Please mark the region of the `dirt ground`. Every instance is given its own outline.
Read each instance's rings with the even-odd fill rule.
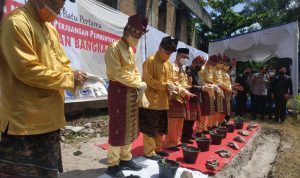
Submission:
[[[89,117],[85,115],[76,116],[74,120],[70,121],[68,125],[77,125],[75,126],[83,125],[90,122],[96,131],[98,126],[102,129],[96,133],[87,135],[73,134],[67,134],[65,137],[65,141],[62,145],[63,162],[64,170],[65,172],[58,177],[63,178],[95,178],[101,175],[106,170],[106,151],[104,151],[95,146],[95,144],[107,142],[107,118],[106,112],[101,112],[100,116]],[[270,166],[271,171],[264,177],[285,178],[291,178],[300,177],[300,115],[297,116],[289,117],[282,125],[269,120],[262,121],[258,120],[256,122],[261,124],[263,128],[276,131],[280,137],[281,145],[278,149],[276,159]],[[245,172],[240,174],[241,177],[249,177],[249,173]],[[73,153],[79,151],[80,151],[81,155],[75,156]]]

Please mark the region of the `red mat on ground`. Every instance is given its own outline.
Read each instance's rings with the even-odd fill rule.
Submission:
[[[259,127],[258,127],[253,130],[254,131],[249,131],[249,136],[242,136],[246,141],[246,143],[240,143],[236,142],[240,148],[240,150],[236,150],[233,149],[227,146],[226,146],[228,142],[232,141],[235,136],[239,135],[237,130],[236,129],[234,133],[227,133],[227,137],[226,138],[222,140],[222,144],[220,145],[210,145],[209,151],[205,152],[200,152],[198,156],[197,160],[195,164],[189,164],[184,162],[182,150],[176,152],[167,150],[164,151],[167,151],[170,155],[166,158],[173,160],[175,160],[179,162],[181,167],[200,171],[201,172],[207,174],[214,174],[221,170],[223,166],[224,166],[230,162],[239,151],[247,144],[248,140],[252,137]],[[143,156],[143,143],[142,134],[140,134],[137,140],[133,143],[132,148],[132,154],[135,156]],[[207,160],[216,160],[219,162],[219,166],[216,171],[207,170],[205,164]],[[229,158],[223,158],[218,155],[218,154],[214,152],[218,150],[222,148],[223,148],[231,152],[231,157]],[[105,144],[97,144],[96,146],[100,147],[103,149],[107,150],[108,149],[108,145],[107,143]],[[243,129],[246,129],[247,125],[249,124],[245,123]],[[197,147],[197,145],[195,141],[194,140],[193,146]]]

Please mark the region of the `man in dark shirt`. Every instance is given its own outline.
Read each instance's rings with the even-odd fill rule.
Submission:
[[[3,10],[5,4],[5,0],[1,1],[0,2],[0,22],[1,20],[4,12],[4,8]]]
[[[268,89],[267,94],[267,110],[269,119],[272,119],[272,115],[274,114],[273,108],[274,110],[273,105],[274,103],[271,91],[271,86],[274,80],[276,71],[275,68],[271,67],[269,67],[268,70],[268,74],[269,82],[267,88]]]
[[[274,97],[275,107],[275,120],[281,123],[285,120],[286,114],[286,105],[288,100],[292,97],[293,93],[293,87],[291,78],[289,76],[285,75],[286,73],[286,69],[285,67],[281,67],[279,70],[279,75],[278,75],[275,77],[271,87],[272,97]]]
[[[242,116],[245,114],[246,110],[246,106],[248,95],[250,90],[249,83],[249,77],[251,70],[251,68],[250,67],[246,67],[244,70],[244,74],[241,76],[237,76],[237,77],[235,81],[235,89],[237,90],[236,103],[236,115],[238,116]]]
[[[198,74],[205,62],[204,58],[200,56],[198,56],[193,60],[192,64],[189,69],[191,70],[187,73],[188,77],[192,77],[192,87],[189,91],[197,96],[195,97],[190,98],[190,118],[185,120],[184,121],[181,140],[184,143],[193,143],[189,140],[193,138],[192,137],[193,129],[195,121],[200,121],[201,123],[200,114],[200,103],[202,102],[201,97],[201,88],[203,85],[201,81],[198,76]]]

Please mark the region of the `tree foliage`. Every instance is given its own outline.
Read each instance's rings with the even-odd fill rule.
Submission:
[[[252,28],[245,28],[253,24],[258,23],[262,28],[280,24],[287,22],[296,21],[296,20],[300,21],[300,0],[211,0],[203,1],[203,0],[199,3],[203,6],[210,6],[213,10],[210,14],[212,18],[212,28],[208,29],[205,25],[198,21],[201,25],[199,25],[198,30],[206,32],[206,36],[211,40],[227,37],[237,33],[237,31],[242,33],[254,29]],[[239,12],[234,12],[233,7],[241,3],[244,4],[243,10]]]

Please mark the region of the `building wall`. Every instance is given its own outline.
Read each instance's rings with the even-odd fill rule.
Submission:
[[[137,13],[137,1],[145,1],[145,15],[149,16],[149,25],[162,31],[174,37],[176,36],[179,40],[183,42],[188,43],[188,30],[187,26],[188,22],[188,17],[186,12],[181,12],[181,10],[175,8],[175,4],[171,1],[167,0],[165,1],[166,5],[166,12],[159,12],[159,0],[152,0],[152,8],[150,8],[150,4],[151,0],[116,0],[118,4],[117,3],[118,10],[125,14],[129,16],[133,15]],[[190,45],[194,47],[198,47],[197,35],[194,34],[189,41]],[[101,1],[106,1],[104,0],[98,0]]]
[[[127,14],[129,16],[136,14],[136,0],[118,0],[118,10],[125,14]]]
[[[186,16],[185,15],[181,15],[183,16],[180,16],[181,20],[180,31],[180,41],[187,43],[188,42],[187,37],[188,30],[187,26],[188,20]]]
[[[173,36],[175,35],[175,19],[173,18],[176,18],[175,10],[175,6],[174,4],[169,2],[168,0],[166,5],[167,7],[166,23],[166,27],[165,32],[166,33]]]
[[[155,28],[158,28],[159,12],[159,8],[158,4],[159,0],[152,0],[152,5],[151,9],[150,6],[151,0],[145,0],[147,1],[146,6],[146,15],[150,14],[149,15],[149,25],[150,25]]]

